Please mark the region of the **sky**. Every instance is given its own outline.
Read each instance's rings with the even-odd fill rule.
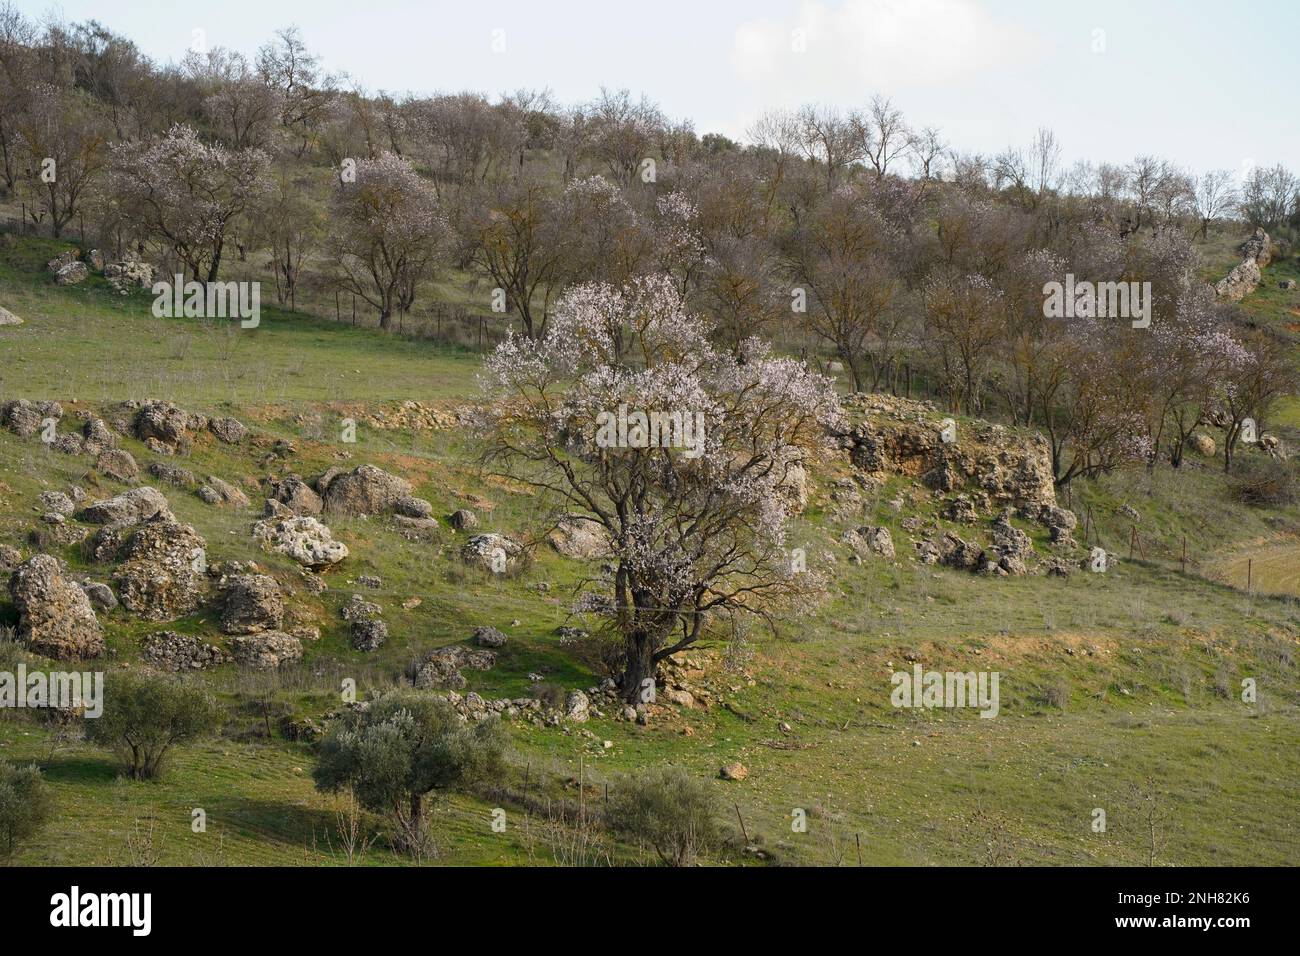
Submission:
[[[717,132],[742,141],[753,120],[766,109],[811,103],[848,108],[865,106],[876,93],[891,98],[914,127],[936,126],[961,151],[996,153],[1009,146],[1027,146],[1040,125],[1054,129],[1067,163],[1080,159],[1121,163],[1143,153],[1165,157],[1193,171],[1281,163],[1300,170],[1300,118],[1292,82],[1300,32],[1298,0],[1257,0],[1234,8],[1217,0],[675,0],[450,0],[393,3],[382,0],[150,0],[107,4],[100,0],[16,0],[15,5],[33,19],[98,20],[162,63],[182,57],[200,30],[207,44],[253,53],[277,28],[295,24],[329,70],[347,74],[368,91],[425,93],[473,90],[493,94],[524,88],[549,88],[561,103],[589,102],[603,87],[647,95],[672,119],[690,119],[698,133]]]

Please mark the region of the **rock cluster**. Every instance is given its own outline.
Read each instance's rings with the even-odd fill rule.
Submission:
[[[144,637],[142,655],[145,662],[157,668],[172,671],[200,670],[230,662],[232,657],[221,648],[203,642],[199,638],[170,631],[163,631]]]
[[[460,672],[465,668],[488,670],[496,664],[496,655],[492,651],[475,649],[460,645],[453,645],[432,651],[409,669],[408,676],[416,688],[463,688],[467,681]]]

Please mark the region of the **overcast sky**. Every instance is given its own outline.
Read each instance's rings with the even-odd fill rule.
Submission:
[[[244,0],[105,3],[101,0],[17,0],[17,6],[35,18],[94,19],[129,37],[160,63],[181,58],[199,29],[210,43],[252,53],[277,28],[295,23],[329,69],[348,73],[371,92],[500,91],[548,86],[565,103],[591,100],[603,86],[647,94],[672,118],[690,118],[698,132],[721,132],[739,140],[762,109],[811,102],[858,107],[876,93],[890,96],[914,126],[936,126],[961,150],[996,152],[1010,144],[1026,145],[1039,125],[1054,128],[1068,160],[1125,161],[1140,153],[1157,153],[1195,170],[1281,162],[1300,170],[1300,111],[1294,83],[1300,33],[1298,0],[1257,0],[1234,7],[1219,0],[739,0],[473,0],[397,2],[374,0]]]

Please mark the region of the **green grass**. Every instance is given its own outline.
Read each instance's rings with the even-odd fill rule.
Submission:
[[[1292,598],[1245,594],[1218,581],[1226,560],[1300,520],[1295,509],[1251,510],[1235,504],[1217,464],[1191,459],[1181,473],[1130,471],[1075,488],[1073,505],[1121,562],[1107,574],[993,579],[912,563],[904,519],[934,510],[928,498],[896,512],[886,504],[905,483],[896,478],[842,524],[828,505],[829,482],[848,467],[831,463],[815,477],[811,506],[791,538],[815,562],[834,558],[832,594],[814,615],[782,619],[778,635],[755,634],[757,658],[744,675],[722,670],[720,647],[692,651],[726,704],[706,711],[661,708],[646,727],[602,717],[566,728],[512,727],[511,771],[495,790],[451,797],[437,815],[444,864],[551,863],[539,802],[583,800],[596,807],[622,774],[669,762],[711,779],[729,841],[711,862],[752,863],[739,829],[776,863],[837,863],[896,864],[1136,864],[1149,858],[1139,813],[1147,795],[1168,815],[1156,863],[1248,865],[1300,863],[1300,679],[1296,667],[1300,614]],[[409,478],[440,516],[469,505],[485,528],[526,536],[545,528],[546,504],[481,472],[475,437],[461,429],[416,433],[369,428],[363,414],[377,403],[408,398],[456,403],[472,399],[476,355],[267,309],[255,332],[149,317],[147,297],[115,297],[97,280],[70,290],[56,290],[38,270],[58,246],[26,242],[0,254],[0,302],[28,321],[0,331],[0,397],[58,398],[72,421],[78,408],[106,414],[122,398],[165,397],[197,410],[235,415],[256,429],[255,439],[235,449],[201,435],[182,466],[242,485],[254,502],[245,512],[211,507],[189,492],[164,487],[174,511],[206,537],[210,561],[255,560],[285,586],[295,622],[322,628],[301,665],[267,676],[221,668],[203,675],[231,714],[221,737],[177,752],[168,778],[155,784],[121,781],[109,756],[9,712],[0,713],[0,757],[41,764],[58,800],[58,817],[17,863],[132,863],[149,854],[168,864],[343,863],[328,843],[338,802],[312,789],[310,748],[264,732],[257,702],[269,694],[286,713],[317,718],[338,707],[341,678],[355,677],[364,696],[395,684],[409,661],[431,648],[466,640],[477,625],[497,626],[511,638],[494,671],[466,671],[470,689],[489,696],[526,695],[534,672],[560,688],[588,687],[603,677],[593,647],[558,644],[569,589],[590,569],[539,547],[530,566],[506,579],[467,570],[457,558],[459,538],[445,523],[432,541],[408,542],[382,518],[328,520],[353,555],[324,578],[329,590],[313,595],[292,562],[256,551],[250,536],[266,475],[370,462]],[[122,491],[89,463],[0,430],[0,541],[27,547],[38,491],[76,482],[98,497]],[[1002,712],[992,721],[964,713],[899,711],[889,704],[891,670],[910,668],[909,658],[937,670],[998,670]],[[103,616],[114,666],[137,663],[143,634],[173,628],[222,643],[212,609],[164,626],[144,624],[119,610]],[[391,640],[374,655],[352,651],[338,609],[355,590],[382,604]],[[890,526],[901,560],[852,563],[839,534],[864,522]],[[1141,548],[1128,560],[1132,522],[1117,513],[1121,503],[1138,508]],[[88,566],[71,545],[56,551],[73,566],[105,580],[112,568]],[[264,458],[275,438],[291,439],[298,451],[288,462]],[[751,771],[741,783],[718,780],[719,766],[737,759]],[[338,441],[341,419],[361,420],[356,445]],[[498,805],[509,813],[506,833],[492,833],[488,814]],[[1258,704],[1237,699],[1246,676],[1261,688]],[[137,441],[123,440],[143,468],[156,456]],[[614,854],[623,863],[646,859],[642,848],[621,845]],[[206,835],[189,830],[194,806],[209,814]],[[380,841],[366,862],[401,863]],[[808,833],[790,831],[795,808],[808,811]],[[153,851],[134,836],[154,819]],[[383,579],[378,592],[355,585],[364,573]],[[1097,807],[1107,812],[1107,832],[1090,830]],[[1024,525],[1044,552],[1044,529]],[[1191,557],[1185,574],[1180,561],[1184,534]],[[12,607],[0,600],[0,622],[12,621]],[[942,522],[967,537],[983,532]]]

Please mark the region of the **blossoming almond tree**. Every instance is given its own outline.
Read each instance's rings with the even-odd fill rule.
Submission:
[[[571,288],[561,299],[547,334],[541,341],[510,337],[488,359],[482,379],[489,401],[490,459],[508,474],[608,532],[614,573],[581,585],[577,608],[596,611],[621,645],[621,690],[628,702],[639,701],[660,662],[747,613],[770,620],[773,610],[821,592],[821,578],[791,559],[786,540],[788,519],[798,510],[803,461],[828,453],[841,414],[831,381],[792,359],[775,357],[759,340],[749,340],[738,355],[711,346],[709,322],[687,309],[672,277],[660,274],[636,279],[621,288],[595,282]],[[702,422],[704,435],[690,448],[628,439],[624,448],[599,439],[601,421],[621,407]]]

